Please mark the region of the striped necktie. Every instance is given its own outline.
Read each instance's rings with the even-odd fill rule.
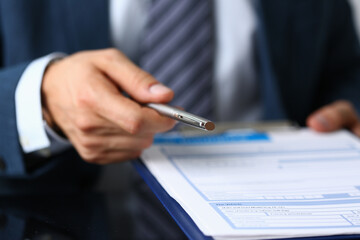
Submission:
[[[143,50],[140,66],[146,71],[152,74],[158,80],[174,90],[175,96],[173,100],[170,104],[176,106],[181,106],[191,113],[198,114],[204,117],[211,118],[213,110],[211,84],[212,86],[213,68],[213,33],[212,0],[153,0],[149,10],[149,16],[147,28],[142,44]]]

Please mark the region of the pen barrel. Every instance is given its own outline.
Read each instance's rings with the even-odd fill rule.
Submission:
[[[157,111],[161,114],[174,119],[182,122],[200,129],[211,131],[215,128],[215,124],[209,120],[198,116],[167,105],[162,104],[150,103],[146,105],[146,106],[153,109]]]

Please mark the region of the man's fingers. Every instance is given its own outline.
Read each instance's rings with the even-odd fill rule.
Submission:
[[[354,127],[350,129],[356,136],[360,137],[360,122],[358,122]]]
[[[156,111],[147,107],[143,106],[142,105],[142,110],[141,110],[145,119],[144,120],[144,133],[160,132],[164,132],[169,130],[173,128],[177,122],[174,120],[168,117],[162,115]]]
[[[97,52],[102,56],[95,59],[97,66],[117,84],[123,90],[133,98],[137,101],[141,103],[154,102],[169,102],[173,97],[173,91],[165,86],[159,83],[156,79],[133,63],[123,54],[119,51],[115,49],[108,49]]]
[[[80,151],[80,154],[83,160],[89,163],[98,164],[106,164],[119,162],[126,161],[139,157],[142,151],[137,151],[133,150],[135,151],[120,151],[108,152],[92,154],[87,154],[89,155],[84,154],[82,155]]]
[[[337,101],[320,109],[308,117],[307,121],[307,125],[315,130],[322,132],[334,131],[345,127],[352,129],[358,124],[359,120],[356,114],[354,107],[349,102],[345,101]]]
[[[119,135],[103,136],[80,134],[72,137],[71,141],[72,141],[82,158],[86,161],[90,163],[95,163],[99,164],[127,160],[137,157],[143,150],[151,146],[153,139],[153,135],[133,137],[134,136]],[[116,159],[115,157],[120,158]]]
[[[145,132],[162,132],[171,129],[174,125],[174,121],[166,117],[162,116],[153,110],[144,107],[130,98],[126,97],[120,93],[115,84],[110,81],[103,75],[99,74],[92,82],[93,83],[91,87],[81,89],[80,92],[76,94],[77,97],[76,104],[80,116],[73,120],[80,130],[88,131],[95,130],[96,127],[102,124],[104,128],[111,127],[108,123],[104,123],[101,118],[114,124],[118,128],[123,129],[126,133],[137,134]],[[79,109],[84,109],[92,114],[83,114]]]
[[[132,134],[136,134],[162,132],[166,131],[170,129],[175,125],[175,121],[161,115],[155,111],[151,109],[147,108],[120,94],[116,93],[111,93],[107,92],[109,93],[102,96],[100,96],[101,101],[102,102],[96,105],[96,110],[98,114],[112,122],[124,130],[128,133]]]
[[[79,134],[73,139],[77,144],[84,152],[101,153],[119,151],[140,151],[147,148],[151,146],[153,142],[153,135],[149,135],[137,136],[136,137],[127,135],[109,135],[105,136],[101,135],[95,135]]]
[[[96,113],[88,111],[83,111],[79,110],[79,111],[73,114],[71,114],[73,119],[73,122],[75,126],[79,133],[79,134],[98,135],[106,136],[111,135],[125,134],[125,131],[120,128],[119,127],[119,126],[105,118]]]
[[[126,161],[131,159],[135,159],[139,157],[141,155],[141,151],[130,151],[128,152],[112,152],[104,153],[99,159],[95,159],[96,161],[91,162],[94,163],[99,164],[101,165],[120,162]]]
[[[46,112],[52,117],[51,121],[58,125],[75,147],[84,160],[95,163],[106,163],[123,160],[129,160],[139,155],[143,149],[149,146],[155,133],[169,130],[174,126],[175,121],[159,114],[155,111],[142,106],[141,103],[154,102],[165,102],[170,101],[173,95],[172,91],[159,83],[150,75],[139,68],[117,50],[101,50],[76,53],[49,66],[44,77],[41,91]],[[134,99],[127,98],[123,95],[123,90]]]

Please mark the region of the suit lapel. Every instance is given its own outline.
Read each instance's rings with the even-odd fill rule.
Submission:
[[[278,85],[278,80],[276,75],[274,71],[271,52],[269,46],[269,39],[268,32],[269,34],[268,24],[264,23],[268,23],[266,13],[264,10],[267,6],[265,6],[264,1],[258,1],[256,5],[256,11],[259,19],[258,24],[258,29],[256,42],[257,50],[257,56],[261,89],[261,94],[263,102],[264,110],[264,118],[267,120],[283,119],[287,117],[285,113]]]
[[[327,37],[328,29],[326,20],[326,8],[324,8],[322,1],[304,0],[300,1],[294,1],[288,12],[292,12],[289,21],[291,25],[288,30],[288,39],[289,45],[287,58],[277,61],[283,63],[288,62],[285,66],[287,70],[283,67],[281,71],[285,73],[281,78],[282,94],[286,100],[286,106],[289,110],[290,116],[294,119],[305,119],[314,109],[314,99],[316,95],[320,94],[317,89],[317,85],[321,77],[321,72],[323,60],[323,55],[326,45],[324,41]],[[326,5],[333,4],[330,0]],[[306,122],[300,122],[302,125]]]
[[[321,50],[323,46],[321,42],[322,31],[324,30],[322,18],[323,10],[321,2],[310,0],[293,1],[285,0],[271,0],[273,1],[260,0],[257,8],[257,12],[259,17],[258,46],[258,57],[261,76],[260,75],[265,111],[265,119],[283,118],[296,119],[302,124],[306,117],[311,111],[313,96],[315,90],[314,77],[319,75],[317,72],[320,67],[316,65],[320,62],[319,58]]]
[[[97,49],[106,48],[111,46],[110,38],[109,23],[109,8],[107,0],[64,0],[66,7],[66,11],[68,14],[68,16],[64,16],[64,19],[67,19],[67,26],[69,30],[69,38],[72,42],[71,46],[72,46],[71,52],[89,49]]]

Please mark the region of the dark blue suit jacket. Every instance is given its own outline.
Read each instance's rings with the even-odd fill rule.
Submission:
[[[350,99],[360,110],[360,51],[352,20],[350,8],[345,0],[275,0],[269,1],[263,0],[258,3],[258,11],[260,22],[257,41],[257,58],[262,95],[265,106],[265,119],[289,119],[304,124],[306,117],[317,108],[338,99]],[[29,62],[34,59],[55,51],[65,52],[69,54],[86,49],[98,49],[110,47],[108,5],[107,0],[0,0],[0,112],[0,157],[4,159],[6,168],[0,172],[1,179],[0,186],[9,184],[11,178],[26,186],[21,179],[30,178],[34,181],[52,176],[54,182],[62,182],[58,180],[65,173],[69,182],[79,181],[80,170],[92,171],[92,166],[81,162],[73,150],[51,159],[40,167],[31,168],[28,163],[33,162],[25,160],[18,139],[15,115],[14,93],[18,80]],[[234,22],[234,28],[242,22]]]

